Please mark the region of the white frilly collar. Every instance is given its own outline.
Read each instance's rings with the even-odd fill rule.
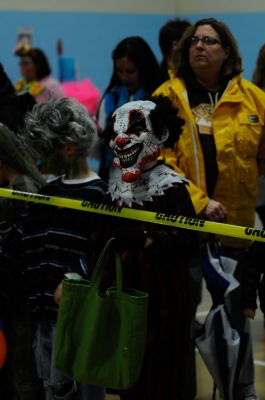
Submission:
[[[122,179],[122,172],[119,168],[112,169],[109,181],[109,192],[113,201],[118,201],[120,206],[124,205],[125,206],[131,207],[133,202],[141,205],[147,201],[152,201],[154,196],[160,196],[164,195],[164,191],[177,183],[188,183],[188,180],[164,164],[160,164],[155,167],[147,171],[143,172],[141,176],[134,182],[130,183],[124,182]]]

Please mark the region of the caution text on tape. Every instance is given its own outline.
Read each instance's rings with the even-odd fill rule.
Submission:
[[[220,235],[229,236],[237,238],[265,242],[265,230],[228,224],[209,221],[168,213],[144,211],[125,207],[117,207],[111,204],[96,203],[86,200],[80,200],[61,197],[51,196],[12,190],[8,189],[0,189],[0,197],[10,198],[14,199],[49,205],[53,206],[62,207],[118,217],[164,225],[172,226],[182,228]]]

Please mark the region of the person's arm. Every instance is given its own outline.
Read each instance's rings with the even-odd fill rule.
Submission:
[[[223,222],[227,220],[227,212],[225,207],[219,202],[212,199],[209,199],[209,200],[206,206],[199,215],[200,217],[205,219],[208,220],[218,222]]]
[[[103,98],[100,102],[98,111],[97,116],[97,122],[96,120],[98,130],[100,135],[103,132],[106,127],[108,115],[107,115],[105,107],[105,97],[103,97]]]
[[[63,285],[63,280],[62,283],[61,281],[55,290],[54,293],[54,300],[57,305],[59,305],[62,297]],[[82,276],[77,273],[72,272],[65,274],[65,278],[77,280],[81,280],[82,278]]]
[[[254,319],[256,314],[256,309],[247,308],[246,307],[243,311],[244,316],[247,318]]]
[[[261,137],[258,150],[257,159],[260,175],[264,175],[265,177],[265,127],[263,127],[261,135]]]
[[[224,206],[219,202],[209,198],[206,192],[201,189],[191,181],[189,180],[188,190],[191,196],[192,201],[195,208],[196,214],[200,217],[211,221],[222,222],[226,221],[227,217],[227,212]],[[163,148],[161,154],[161,158],[164,159],[165,164],[169,166],[181,175],[185,176],[184,172],[177,166],[177,158],[176,151],[168,148]]]
[[[243,312],[246,317],[253,319],[255,315],[255,311],[257,308],[257,293],[259,288],[261,276],[261,266],[263,265],[265,257],[265,244],[261,242],[253,242],[250,246],[245,253],[243,257],[239,262],[238,266],[241,271],[241,291],[242,295],[241,300]]]
[[[263,263],[263,276],[261,281],[260,284],[258,292],[258,296],[260,301],[260,308],[264,315],[264,319],[265,317],[265,268]]]
[[[206,192],[201,189],[190,180],[181,169],[177,164],[177,146],[174,150],[169,148],[162,148],[160,158],[164,160],[165,164],[174,169],[179,175],[183,176],[189,180],[189,184],[187,188],[189,192],[197,215],[199,215],[206,207],[210,199],[209,198]]]

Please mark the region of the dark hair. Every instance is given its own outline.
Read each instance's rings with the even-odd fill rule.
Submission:
[[[262,89],[265,90],[265,44],[263,44],[260,49],[257,57],[256,64],[252,79],[253,83]]]
[[[113,72],[108,86],[105,93],[109,91],[114,87],[122,83],[121,82],[116,71],[115,61],[120,58],[127,57],[132,61],[139,70],[140,77],[143,89],[150,95],[158,87],[162,84],[163,80],[162,72],[158,62],[153,52],[150,47],[144,39],[139,36],[131,36],[125,38],[120,42],[118,44],[112,53],[113,65]]]
[[[168,139],[165,142],[163,146],[173,148],[175,144],[179,139],[179,137],[182,132],[182,127],[185,122],[182,118],[178,116],[178,109],[172,105],[171,100],[167,97],[162,95],[149,97],[149,100],[155,103],[156,107],[150,113],[150,118],[153,130],[154,135],[160,138],[166,129],[169,133]]]
[[[190,22],[176,18],[178,19],[170,20],[164,24],[161,28],[159,32],[159,44],[163,57],[161,63],[161,67],[164,75],[164,79],[167,80],[169,79],[168,68],[168,61],[167,59],[169,56],[172,57],[172,52],[173,42],[179,42],[183,34],[189,26],[191,26]]]
[[[172,42],[175,41],[180,41],[181,38],[183,34],[190,25],[191,27],[191,23],[186,20],[182,20],[177,18],[176,19],[167,21],[161,28],[159,32],[159,44],[163,57],[165,57],[170,54],[172,47]]]
[[[202,19],[198,21],[193,25],[188,28],[183,35],[179,45],[175,53],[174,58],[174,70],[176,75],[185,77],[193,73],[189,63],[189,57],[190,39],[194,34],[197,28],[202,25],[210,25],[218,34],[220,38],[221,42],[223,48],[229,48],[229,53],[227,58],[224,62],[221,70],[221,74],[220,78],[231,78],[236,75],[242,72],[242,59],[240,55],[237,43],[233,35],[229,29],[224,23],[213,18],[208,18],[206,19]]]
[[[22,54],[17,54],[21,57],[30,57],[32,61],[34,64],[36,72],[36,80],[40,80],[51,74],[51,69],[48,60],[46,56],[42,50],[37,48],[30,48],[28,51]]]

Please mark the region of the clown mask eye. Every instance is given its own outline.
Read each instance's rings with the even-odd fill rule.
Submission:
[[[146,119],[144,115],[141,111],[137,110],[132,110],[129,115],[129,123],[128,128],[126,132],[128,134],[140,135],[143,131],[144,132],[148,131],[146,121]]]

